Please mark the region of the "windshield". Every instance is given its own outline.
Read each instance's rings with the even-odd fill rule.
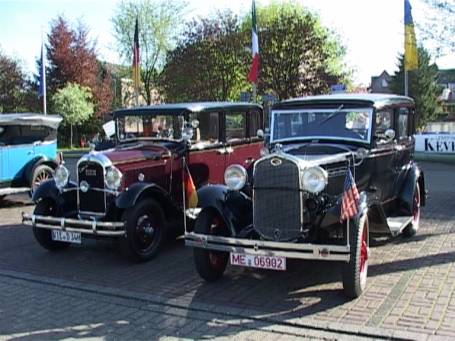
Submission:
[[[337,109],[322,109],[278,111],[272,112],[272,121],[271,142],[276,142],[288,140],[315,139],[344,140],[348,140],[369,143],[371,138],[371,130],[372,108],[354,109],[343,109],[341,107]]]
[[[183,121],[183,117],[172,115],[162,115],[156,114],[154,115],[132,115],[121,117],[117,119],[117,134],[120,141],[143,139],[156,139],[177,140],[181,140],[181,128]]]

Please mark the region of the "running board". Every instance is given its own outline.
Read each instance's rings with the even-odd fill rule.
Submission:
[[[10,188],[1,188],[0,191],[0,196],[16,194],[27,192],[30,192],[30,188],[28,187],[16,187],[18,188],[12,187],[8,187]]]
[[[392,236],[395,236],[401,233],[406,226],[412,222],[413,217],[411,216],[403,216],[399,217],[391,217],[387,218],[387,223],[391,232]]]

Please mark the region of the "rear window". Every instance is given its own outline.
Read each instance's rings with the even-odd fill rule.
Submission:
[[[42,126],[26,126],[14,125],[12,126],[4,126],[0,128],[0,143],[6,145],[10,145],[31,144],[35,142],[41,141],[48,141],[56,139],[56,130],[48,127]]]

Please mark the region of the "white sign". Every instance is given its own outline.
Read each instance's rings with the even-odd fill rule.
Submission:
[[[415,152],[437,153],[455,154],[455,134],[419,134],[415,136]]]
[[[113,137],[111,136],[115,135],[115,122],[112,120],[104,124],[103,125],[103,129],[107,137]]]

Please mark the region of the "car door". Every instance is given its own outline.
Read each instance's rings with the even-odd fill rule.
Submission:
[[[257,138],[256,135],[257,129],[261,128],[261,119],[259,111],[248,111],[226,111],[224,117],[224,127],[225,159],[225,167],[234,164],[240,164],[248,170],[259,157],[261,148],[263,144],[262,139]]]
[[[202,112],[200,113],[190,113],[189,118],[190,122],[197,120],[199,123],[198,127],[194,129],[188,160],[189,169],[194,182],[197,188],[207,184],[218,184],[224,182],[225,149],[221,137],[221,116],[219,112]]]
[[[409,165],[411,160],[414,147],[414,139],[412,135],[411,116],[411,109],[406,107],[397,108],[396,119],[396,127],[397,141],[395,147],[395,162],[394,169],[395,173],[394,182],[395,196],[399,193],[405,179]]]
[[[377,111],[375,115],[374,148],[372,152],[373,163],[371,169],[372,174],[370,188],[382,203],[388,203],[393,197],[393,187],[395,180],[395,139],[387,140],[384,135],[386,130],[394,128],[394,110],[390,108]]]

